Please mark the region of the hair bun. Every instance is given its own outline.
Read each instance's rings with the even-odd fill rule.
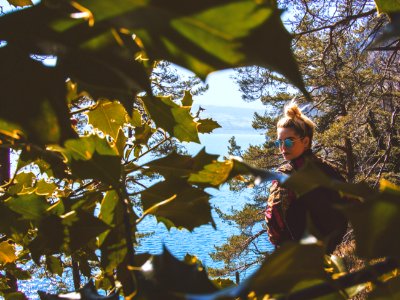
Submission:
[[[290,104],[285,107],[285,116],[291,119],[300,118],[301,120],[302,116],[302,113],[300,109],[296,103],[295,102],[291,102]]]

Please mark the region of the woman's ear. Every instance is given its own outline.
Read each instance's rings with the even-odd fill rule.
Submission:
[[[303,138],[302,141],[305,148],[306,149],[310,149],[311,147],[311,142],[310,138],[306,136],[306,137]]]

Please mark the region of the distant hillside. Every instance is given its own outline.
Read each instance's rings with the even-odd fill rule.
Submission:
[[[201,118],[211,118],[218,122],[222,127],[214,131],[214,133],[225,134],[256,134],[261,132],[252,128],[252,123],[254,112],[257,111],[253,108],[233,107],[228,107],[205,105],[199,105],[206,110],[201,113]],[[196,111],[198,106],[194,109],[193,111]]]

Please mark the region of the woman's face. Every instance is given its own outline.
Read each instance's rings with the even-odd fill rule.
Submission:
[[[289,161],[294,159],[298,157],[303,154],[303,152],[309,149],[309,145],[310,141],[309,137],[302,138],[291,128],[278,128],[277,131],[278,140],[280,140],[280,144],[279,149],[285,160]],[[289,139],[293,142],[291,147],[287,147],[284,143],[285,139]]]

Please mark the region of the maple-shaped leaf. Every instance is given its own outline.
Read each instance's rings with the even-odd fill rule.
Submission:
[[[141,98],[147,110],[157,127],[163,128],[165,130],[180,141],[193,142],[200,143],[197,128],[198,124],[190,113],[190,107],[180,106],[172,101],[171,97],[155,97],[145,96]]]
[[[375,2],[377,9],[379,13],[386,13],[390,14],[393,13],[400,12],[400,2],[396,0],[395,1],[391,0],[375,0]]]
[[[14,6],[17,7],[21,7],[33,5],[33,2],[30,0],[6,0],[9,4]]]
[[[5,200],[5,203],[10,209],[19,214],[25,219],[32,220],[40,220],[44,214],[50,206],[47,202],[44,196],[40,196],[35,194],[25,194],[23,195],[19,195],[14,197],[10,197]]]
[[[16,252],[15,245],[11,243],[8,242],[10,241],[4,241],[0,242],[0,264],[4,265],[8,263],[13,263],[17,258]]]
[[[66,141],[65,144],[65,149],[61,150],[68,159],[72,172],[73,176],[83,179],[96,179],[114,186],[118,186],[122,169],[120,158],[118,155],[118,151],[115,146],[110,145],[105,139],[102,139],[95,135],[90,135],[92,136]]]
[[[218,155],[214,155],[206,153],[205,148],[202,148],[196,156],[192,157],[189,155],[183,155],[179,154],[174,151],[168,155],[162,158],[154,160],[146,164],[150,171],[158,173],[162,175],[166,178],[171,176],[173,177],[188,178],[191,173],[197,172],[202,169],[205,165],[209,164],[218,158]]]
[[[198,128],[197,128],[199,133],[211,133],[214,129],[218,128],[222,128],[221,127],[218,122],[215,121],[210,118],[206,118],[208,119],[200,119],[196,121],[199,123]]]
[[[98,129],[105,134],[111,136],[115,140],[116,140],[120,129],[123,125],[130,122],[130,118],[124,107],[120,102],[116,101],[111,101],[102,99],[104,100],[98,100],[96,106],[92,109],[87,112],[88,121],[93,127]]]
[[[211,207],[209,203],[210,195],[201,189],[191,186],[184,180],[167,180],[169,181],[160,182],[141,192],[141,199],[144,210],[151,214],[156,216],[157,220],[164,223],[169,228],[173,227],[184,228],[191,230],[205,224],[211,224],[215,226],[211,214]]]
[[[204,268],[200,265],[196,263],[191,263],[180,261],[177,259],[164,247],[162,254],[153,256],[146,262],[142,268],[143,280],[151,286],[144,292],[151,299],[170,299],[185,298],[184,294],[205,294],[218,291],[218,288],[210,281]]]

